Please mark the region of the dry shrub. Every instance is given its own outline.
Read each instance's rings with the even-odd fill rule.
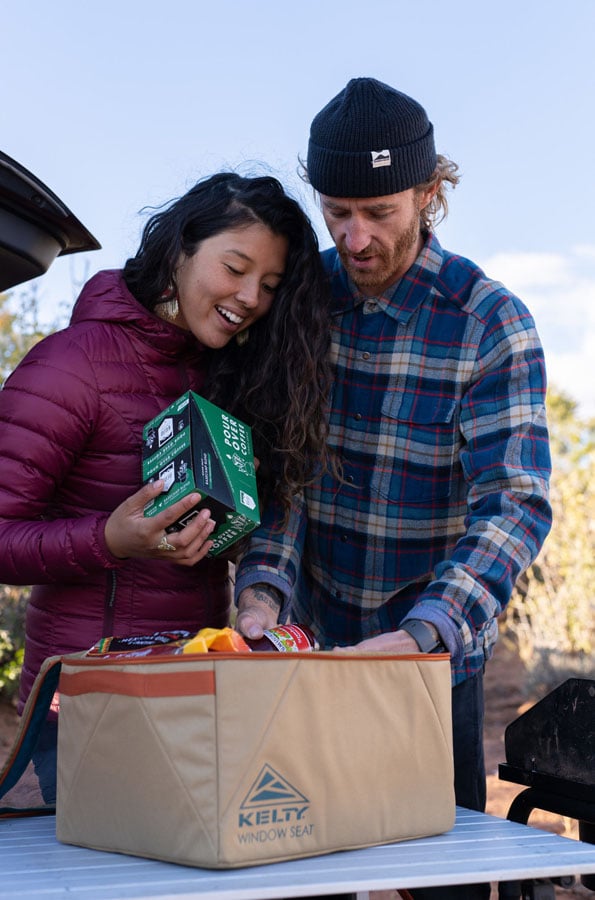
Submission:
[[[595,677],[593,658],[595,647],[595,457],[592,422],[585,422],[576,417],[574,404],[562,395],[554,395],[549,402],[550,425],[552,433],[553,469],[551,496],[555,522],[540,555],[516,589],[503,622],[503,638],[514,638],[527,672],[526,692],[532,695],[546,693],[569,677]]]

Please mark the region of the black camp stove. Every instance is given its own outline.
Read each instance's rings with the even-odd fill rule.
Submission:
[[[595,680],[572,678],[562,684],[509,725],[505,732],[506,763],[499,765],[499,779],[527,786],[511,804],[507,819],[526,825],[531,812],[536,809],[578,820],[579,840],[595,844]],[[553,885],[548,883],[502,883],[499,888],[499,899],[548,900],[555,897]],[[587,875],[580,878],[584,887],[595,892],[595,875]],[[557,883],[568,885],[568,879],[553,879]]]

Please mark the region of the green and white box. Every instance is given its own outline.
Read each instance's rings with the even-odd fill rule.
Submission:
[[[201,501],[169,527],[168,531],[179,531],[204,508],[209,508],[217,526],[211,536],[215,543],[209,555],[217,555],[257,527],[260,521],[251,428],[192,391],[188,391],[143,428],[143,484],[163,478],[165,486],[163,492],[145,507],[144,515],[153,516],[194,491],[201,493]]]

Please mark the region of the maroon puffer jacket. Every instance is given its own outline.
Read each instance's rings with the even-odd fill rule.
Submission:
[[[104,541],[104,525],[112,510],[141,486],[142,426],[188,389],[200,390],[205,372],[200,346],[191,335],[148,312],[129,293],[119,271],[105,271],[90,279],[77,301],[69,327],[43,340],[29,353],[6,382],[0,396],[0,584],[35,584],[27,612],[25,661],[21,681],[21,708],[44,657],[87,649],[102,636],[140,634],[175,628],[223,627],[229,621],[228,563],[210,558],[190,569],[162,560],[119,560],[111,555]]]

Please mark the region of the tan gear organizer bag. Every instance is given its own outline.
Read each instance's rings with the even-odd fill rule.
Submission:
[[[58,754],[57,835],[62,842],[207,868],[224,868],[254,865],[427,836],[450,830],[455,820],[452,750],[450,667],[448,654],[399,656],[319,653],[204,654],[115,661],[76,654],[62,658]]]

